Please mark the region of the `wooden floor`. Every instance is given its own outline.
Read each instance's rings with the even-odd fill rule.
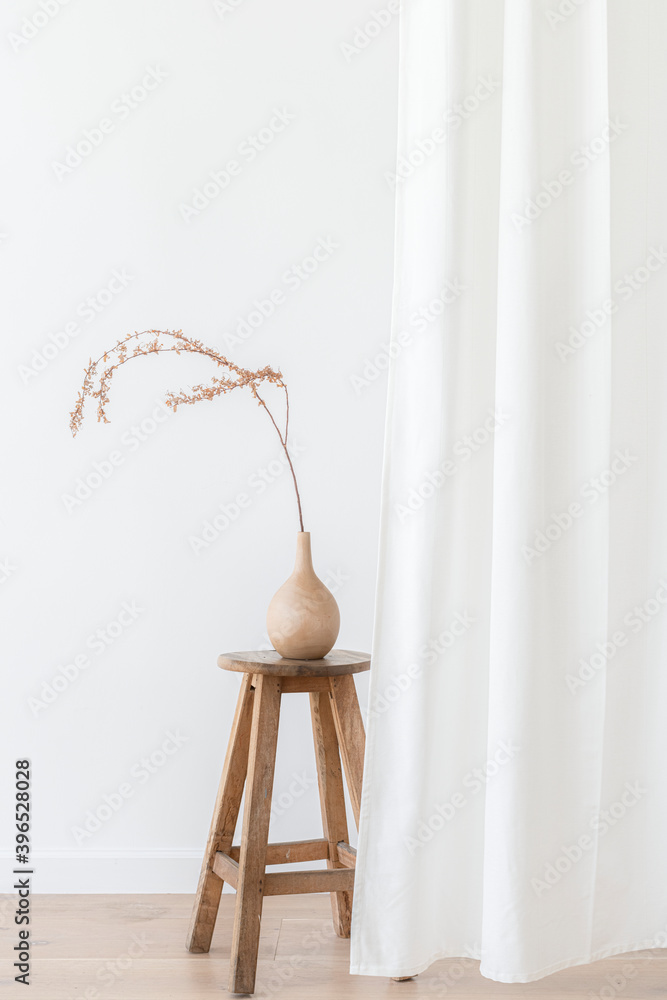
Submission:
[[[29,993],[14,981],[13,959],[5,960],[16,942],[14,924],[4,919],[1,926],[0,998],[40,1000],[204,1000],[229,996],[226,987],[235,895],[224,894],[210,954],[193,955],[185,951],[184,944],[193,897],[185,895],[45,895],[33,897],[33,944],[32,983]],[[458,1000],[465,998],[540,998],[594,1000],[667,998],[667,951],[634,953],[567,970],[529,985],[503,985],[481,978],[477,963],[467,962],[465,967],[453,959],[440,961],[410,982],[396,982],[380,977],[349,976],[349,942],[333,936],[329,898],[325,895],[267,897],[262,922],[256,998],[279,997],[283,1000],[345,1000],[351,998],[406,1000],[425,997]]]

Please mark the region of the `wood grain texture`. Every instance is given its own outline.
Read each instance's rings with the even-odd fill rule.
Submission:
[[[264,881],[264,896],[322,892],[328,892],[332,894],[334,900],[341,896],[350,898],[354,883],[354,871],[348,868],[341,867],[334,869],[308,870],[304,871],[266,873]],[[349,937],[349,921],[347,927],[348,933],[340,933],[341,937]],[[334,923],[336,923],[336,916],[334,911]]]
[[[357,850],[341,840],[336,846],[338,859],[345,867],[354,868],[356,867]]]
[[[332,870],[344,867],[338,859],[337,848],[338,841],[348,841],[348,833],[342,771],[337,736],[328,692],[315,691],[309,695],[323,830],[329,845],[327,867]],[[349,890],[337,892],[331,896],[332,913],[335,930],[338,936],[350,937],[352,905],[352,894]],[[350,890],[353,886],[353,878],[350,882]]]
[[[87,994],[98,1000],[215,1000],[229,996],[223,987],[229,966],[228,953],[222,945],[233,918],[235,895],[223,894],[211,953],[190,954],[181,947],[193,901],[193,895],[74,895],[35,895],[32,900],[34,956],[31,985],[26,995],[33,1000],[84,1000]],[[349,971],[349,941],[336,936],[331,925],[329,899],[322,895],[269,896],[264,903],[255,997],[273,1000],[434,1000],[583,1000],[614,995],[619,1000],[663,1000],[667,994],[667,950],[630,953],[567,969],[534,983],[506,985],[482,978],[477,961],[452,958],[437,961],[413,980],[401,984],[381,976],[350,976]],[[15,984],[9,939],[0,962],[0,996],[13,1000],[23,994]],[[11,934],[11,927],[0,924],[0,938]],[[631,969],[631,977],[623,972],[624,965]]]
[[[229,991],[239,993],[253,993],[260,932],[268,835],[281,695],[280,679],[260,674],[255,677],[255,688],[242,835],[229,983]]]
[[[308,692],[318,690],[329,690],[329,680],[328,676],[314,676],[302,675],[304,676],[282,677],[282,689],[283,693],[293,693]]]
[[[112,960],[126,950],[134,938],[146,934],[150,944],[145,956],[155,961],[180,957],[207,960],[209,955],[189,954],[183,946],[194,901],[194,893],[186,894],[151,894],[131,896],[123,894],[93,896],[87,895],[55,896],[38,894],[31,927],[35,960],[86,959]],[[277,917],[275,907],[267,904],[262,923],[260,958],[272,958],[277,941],[282,917],[285,913],[302,916],[308,913],[300,904],[307,897],[291,896],[285,898],[286,906]],[[223,893],[209,953],[212,958],[229,960],[233,929],[235,893]],[[0,955],[9,956],[15,941],[10,942],[12,931],[7,919],[4,928],[0,922],[0,940],[7,939],[0,951]],[[324,914],[330,922],[328,900],[321,896],[325,903]],[[0,997],[4,1000],[5,992],[0,982]],[[226,985],[226,971],[219,986]],[[14,894],[11,914],[16,907]],[[98,1000],[103,1000],[102,989]],[[24,991],[27,998],[31,991]]]
[[[353,676],[332,676],[330,680],[331,703],[337,736],[344,767],[355,822],[358,830],[361,802],[365,745],[365,733]],[[339,838],[347,841],[347,836]]]
[[[223,882],[227,882],[232,888],[236,889],[238,884],[239,872],[238,862],[230,857],[227,853],[219,851],[214,857],[213,864],[213,870]]]
[[[327,840],[318,837],[318,839],[286,842],[278,842],[267,845],[266,860],[267,865],[295,863],[327,859],[329,855],[329,845]],[[230,848],[229,855],[234,860],[240,859],[240,844]]]
[[[324,677],[344,675],[364,671],[370,669],[370,656],[363,653],[337,649],[333,649],[325,658],[316,660],[294,659],[284,659],[275,650],[225,653],[218,656],[218,664],[222,669],[275,676],[319,676]]]
[[[221,778],[216,799],[192,915],[185,945],[191,952],[207,952],[210,946],[216,919],[223,883],[213,869],[213,863],[217,851],[228,851],[232,844],[242,797],[248,761],[253,702],[252,675],[248,674],[242,680]]]

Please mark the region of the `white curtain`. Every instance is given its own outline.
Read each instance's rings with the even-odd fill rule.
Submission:
[[[480,958],[483,975],[504,982],[526,982],[606,955],[667,944],[667,2],[656,0],[407,0],[402,13],[399,154],[396,171],[397,249],[377,608],[350,971],[392,977],[417,973],[441,957]]]

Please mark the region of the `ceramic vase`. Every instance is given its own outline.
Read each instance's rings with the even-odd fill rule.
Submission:
[[[270,603],[267,615],[267,629],[269,638],[275,649],[284,658],[309,660],[322,658],[333,648],[338,635],[340,624],[340,614],[335,598],[314,572],[312,561],[310,532],[298,532],[297,537],[296,561],[292,574],[276,593]]]

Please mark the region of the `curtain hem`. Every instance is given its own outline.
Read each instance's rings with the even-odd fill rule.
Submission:
[[[553,974],[564,969],[592,963],[616,955],[628,954],[638,951],[654,949],[665,949],[665,935],[663,930],[656,939],[636,943],[610,946],[580,958],[567,959],[537,971],[522,976],[486,969],[480,966],[479,972],[484,978],[503,983],[529,983]],[[479,953],[462,956],[456,952],[440,952],[414,966],[406,968],[370,966],[359,962],[349,970],[351,975],[360,975],[392,977],[415,976],[423,972],[437,961],[464,957],[474,961],[482,961]]]

